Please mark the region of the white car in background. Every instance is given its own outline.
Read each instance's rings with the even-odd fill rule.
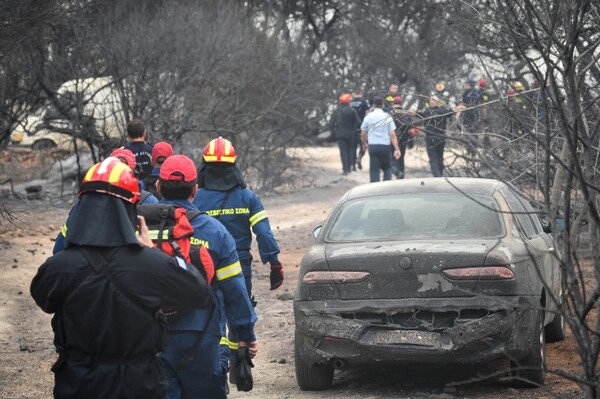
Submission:
[[[98,135],[97,139],[104,140],[124,140],[125,118],[121,104],[121,97],[111,77],[78,79],[67,81],[58,88],[55,102],[49,102],[40,109],[30,114],[13,129],[10,138],[12,144],[30,146],[33,150],[38,150],[57,147],[64,150],[75,151],[75,143],[79,149],[86,146],[85,141],[80,139],[74,140],[71,132],[82,132],[83,127],[74,122],[78,120],[84,122],[91,135]]]

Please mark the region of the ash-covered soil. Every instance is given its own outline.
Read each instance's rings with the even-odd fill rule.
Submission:
[[[354,185],[368,183],[368,157],[364,161],[365,169],[342,177],[337,147],[323,147],[301,151],[306,160],[306,171],[294,189],[282,194],[261,197],[269,214],[272,227],[282,249],[280,260],[284,263],[285,282],[279,290],[269,291],[269,268],[256,262],[253,281],[259,318],[256,328],[261,349],[254,363],[255,389],[249,393],[237,392],[232,385],[231,398],[483,398],[491,399],[502,398],[578,398],[582,396],[576,385],[552,373],[548,373],[546,386],[536,389],[516,389],[503,379],[508,374],[508,361],[474,367],[431,367],[419,366],[383,368],[336,372],[333,388],[323,392],[303,392],[296,386],[293,347],[294,324],[292,302],[302,254],[313,242],[312,232],[325,218],[340,196]],[[0,221],[0,370],[0,398],[24,398],[39,399],[52,397],[53,376],[50,368],[56,357],[52,342],[53,336],[50,325],[50,316],[38,309],[29,295],[29,284],[37,269],[51,253],[54,238],[65,220],[72,197],[58,198],[55,193],[40,200],[30,201],[10,199],[6,201],[15,218],[13,223]],[[570,334],[565,342],[548,345],[548,368],[577,374],[579,365],[579,357]],[[416,147],[407,154],[407,178],[415,178],[429,176],[424,150]]]

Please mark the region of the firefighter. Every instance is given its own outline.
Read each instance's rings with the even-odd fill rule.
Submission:
[[[115,158],[108,158],[91,167],[83,179],[79,199],[72,212],[65,250],[47,259],[32,280],[30,292],[37,305],[45,312],[54,314],[52,321],[58,358],[52,369],[55,375],[54,397],[59,399],[100,398],[149,398],[164,399],[166,395],[166,383],[158,354],[163,350],[166,339],[166,323],[159,309],[165,306],[207,307],[210,298],[205,280],[195,271],[184,271],[174,259],[153,247],[143,218],[137,217],[136,206],[140,196],[138,183],[131,169]],[[141,234],[136,237],[136,224]]]
[[[256,235],[260,257],[263,264],[270,263],[270,289],[275,290],[281,286],[284,278],[282,265],[278,258],[280,249],[272,233],[267,213],[259,198],[252,190],[248,189],[240,171],[236,164],[237,158],[235,149],[230,141],[220,137],[211,141],[204,150],[203,161],[199,169],[198,190],[194,202],[198,209],[206,212],[222,223],[235,239],[237,252],[246,284],[246,288],[254,306],[256,302],[252,292],[252,273],[251,266],[253,258],[250,252],[252,241],[252,232]],[[228,353],[232,360],[236,355],[235,335],[230,334],[229,338],[224,337],[222,341],[222,356],[226,357]],[[230,382],[235,383],[234,373],[230,373]]]
[[[256,235],[260,257],[263,264],[269,263],[271,268],[270,279],[270,289],[274,290],[280,287],[283,281],[283,269],[278,257],[280,249],[272,233],[267,213],[258,196],[252,190],[248,189],[239,169],[236,164],[237,157],[234,146],[226,139],[220,137],[211,141],[205,148],[202,164],[199,171],[199,189],[194,200],[194,204],[199,210],[204,211],[219,220],[233,236],[236,242],[236,248],[244,276],[248,293],[252,296],[252,287],[251,272],[252,256],[250,252],[252,241],[252,232]]]
[[[361,122],[358,114],[354,108],[349,105],[352,99],[351,95],[347,93],[341,95],[338,100],[339,106],[333,113],[330,122],[330,130],[337,140],[342,164],[343,175],[347,175],[352,171],[355,164],[354,156],[356,152],[356,135],[360,128]]]
[[[235,241],[219,221],[203,213],[194,218],[190,222],[194,230],[191,244],[203,244],[208,250],[215,264],[216,289],[214,293],[218,307],[211,316],[207,309],[197,309],[169,322],[169,333],[167,350],[161,355],[169,383],[169,399],[178,398],[220,398],[226,396],[227,382],[227,373],[226,364],[219,351],[219,343],[223,335],[221,318],[225,315],[235,338],[230,345],[247,346],[253,357],[259,348],[254,333],[254,325],[257,319],[244,282],[244,278],[236,250]],[[197,210],[196,206],[192,203],[197,190],[197,170],[192,160],[183,155],[173,155],[165,160],[161,168],[157,188],[163,198],[159,203],[175,205],[190,210]],[[181,369],[177,367],[182,355],[196,340],[204,329],[207,329],[194,357],[191,362]]]

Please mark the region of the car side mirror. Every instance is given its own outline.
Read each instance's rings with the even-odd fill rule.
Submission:
[[[320,232],[321,231],[323,226],[321,225],[317,227],[313,230],[313,236],[315,239],[319,236]]]

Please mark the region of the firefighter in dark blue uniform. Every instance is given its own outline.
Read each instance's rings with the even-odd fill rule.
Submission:
[[[239,169],[235,164],[236,160],[236,154],[233,145],[227,140],[220,137],[208,143],[204,153],[203,163],[199,171],[199,189],[194,200],[194,205],[199,209],[218,219],[226,228],[236,241],[236,248],[246,282],[248,293],[252,295],[251,269],[252,257],[250,252],[253,231],[257,238],[259,253],[263,264],[269,263],[271,268],[271,291],[277,288],[283,283],[283,274],[282,265],[278,258],[280,249],[272,233],[267,213],[257,195],[247,187]]]
[[[215,310],[211,318],[208,309],[197,309],[169,322],[169,338],[167,349],[162,355],[166,375],[169,381],[169,399],[206,397],[215,398],[226,397],[226,364],[220,353],[219,344],[224,333],[225,316],[229,324],[231,343],[237,349],[239,338],[239,345],[248,346],[251,353],[255,354],[258,347],[254,333],[254,325],[257,319],[245,286],[241,268],[233,238],[217,220],[205,214],[200,214],[190,221],[195,233],[191,240],[191,244],[202,244],[208,249],[215,266],[216,289],[215,294],[220,308]],[[162,197],[161,204],[171,204],[190,210],[197,210],[191,201],[197,189],[197,172],[192,160],[183,155],[173,155],[165,160],[161,168],[157,188]],[[176,367],[182,355],[194,342],[203,329],[207,331],[194,359],[181,370]]]
[[[199,189],[194,200],[194,204],[199,210],[204,211],[220,221],[233,237],[236,243],[236,248],[248,291],[254,305],[257,305],[252,295],[251,267],[252,261],[252,256],[250,252],[253,231],[257,238],[261,260],[263,264],[270,263],[270,290],[278,289],[283,282],[283,272],[282,265],[278,258],[280,249],[273,236],[265,209],[257,195],[247,187],[239,169],[235,164],[236,160],[235,149],[230,141],[220,137],[213,140],[206,146],[203,157],[203,162],[199,169],[198,185]],[[232,360],[236,355],[237,345],[234,341],[235,337],[230,334],[228,339],[224,337],[221,342],[222,346],[222,355],[229,353]],[[230,373],[230,381],[233,382],[234,373]]]

